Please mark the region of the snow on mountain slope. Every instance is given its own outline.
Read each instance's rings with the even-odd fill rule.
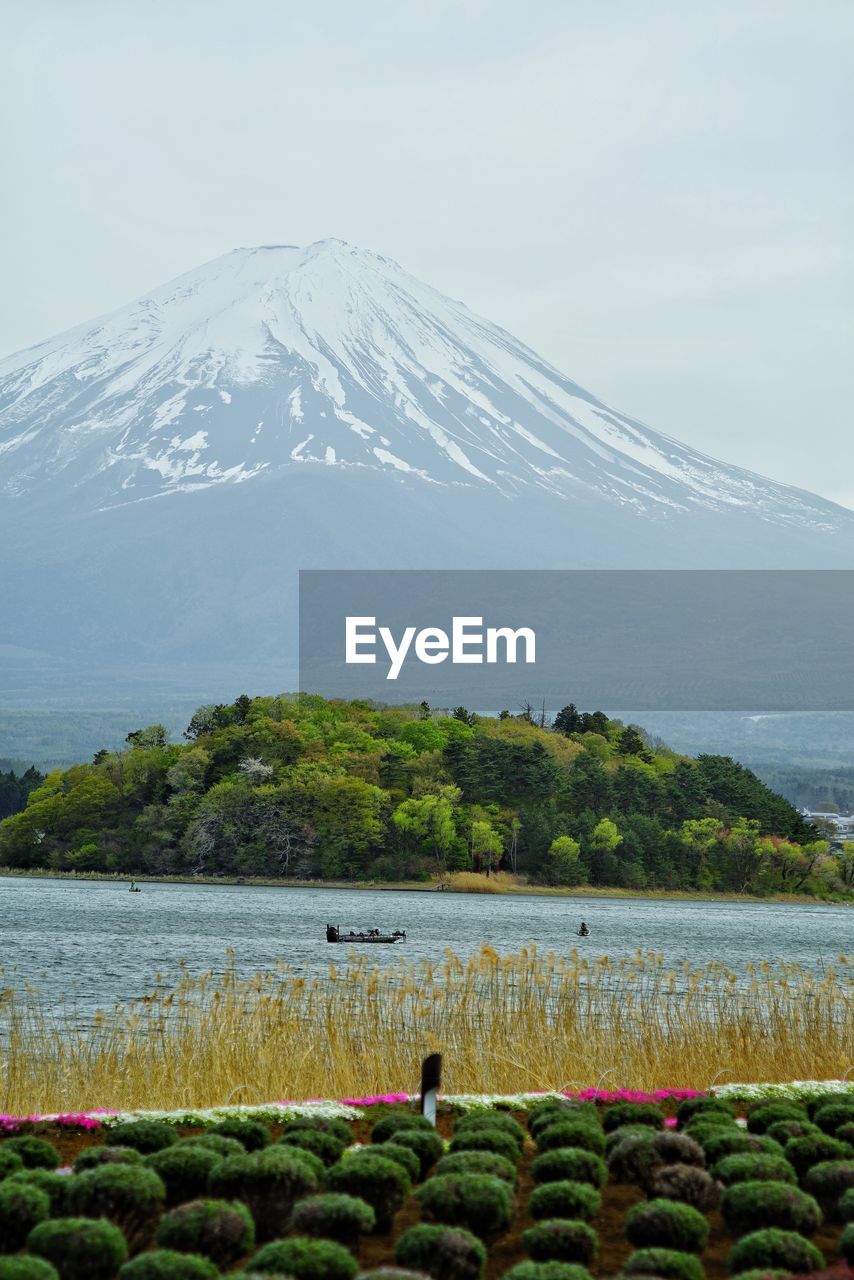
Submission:
[[[81,511],[101,511],[175,493],[248,482],[283,469],[359,468],[448,490],[481,490],[513,497],[593,498],[648,517],[739,509],[774,523],[819,531],[851,527],[854,516],[830,502],[708,458],[605,406],[505,332],[418,281],[388,259],[331,239],[307,247],[273,246],[234,250],[107,316],[0,362],[0,492],[24,505],[58,496]]]

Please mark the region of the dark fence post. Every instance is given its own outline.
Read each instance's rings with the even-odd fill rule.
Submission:
[[[423,1060],[422,1069],[420,1095],[420,1111],[435,1127],[436,1121],[436,1110],[437,1096],[441,1079],[441,1067],[442,1059],[440,1054],[432,1054]]]

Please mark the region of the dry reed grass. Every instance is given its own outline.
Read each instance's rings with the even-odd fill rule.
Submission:
[[[607,1087],[706,1087],[719,1074],[741,1081],[839,1077],[853,1061],[850,980],[843,977],[846,961],[815,976],[795,966],[757,966],[738,976],[717,963],[695,970],[686,965],[670,971],[659,954],[639,952],[630,960],[543,955],[533,948],[505,957],[486,947],[465,963],[449,951],[442,963],[375,968],[362,956],[311,980],[283,969],[241,980],[231,956],[224,974],[192,978],[184,969],[174,989],[100,1016],[83,1030],[72,1017],[49,1017],[36,993],[4,994],[0,1012],[0,1110],[18,1114],[95,1108],[174,1108],[326,1096],[339,1097],[417,1088],[421,1056],[437,1049],[445,1054],[444,1092],[503,1092],[594,1085],[607,1073]]]
[[[488,876],[482,873],[468,872],[453,872],[447,878],[447,882],[453,891],[462,893],[495,894],[505,893],[518,886],[518,881],[512,876],[505,872],[494,872]]]

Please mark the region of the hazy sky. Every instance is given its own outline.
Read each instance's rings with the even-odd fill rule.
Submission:
[[[852,161],[854,6],[850,0],[642,0],[145,0],[6,0],[0,53],[0,114],[4,133],[0,242],[0,353],[5,354],[128,301],[182,271],[239,245],[339,237],[394,257],[410,271],[503,325],[605,400],[698,448],[854,505],[854,398],[851,393],[854,196]]]

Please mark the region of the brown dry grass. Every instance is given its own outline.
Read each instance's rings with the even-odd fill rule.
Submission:
[[[465,963],[449,952],[442,963],[374,969],[366,958],[352,958],[323,978],[305,979],[285,969],[243,980],[231,962],[223,974],[194,978],[183,972],[172,990],[102,1015],[86,1029],[48,1015],[34,992],[4,993],[0,1007],[0,1110],[14,1114],[108,1107],[168,1109],[315,1097],[342,1097],[416,1088],[423,1054],[436,1050],[445,1053],[444,1092],[504,1092],[595,1085],[602,1078],[609,1088],[705,1087],[718,1075],[744,1081],[839,1077],[854,1059],[849,977],[845,978],[846,958],[817,976],[790,965],[775,971],[765,964],[738,976],[719,964],[668,970],[662,957],[649,951],[620,962],[540,954],[534,947],[505,957],[486,947]]]

